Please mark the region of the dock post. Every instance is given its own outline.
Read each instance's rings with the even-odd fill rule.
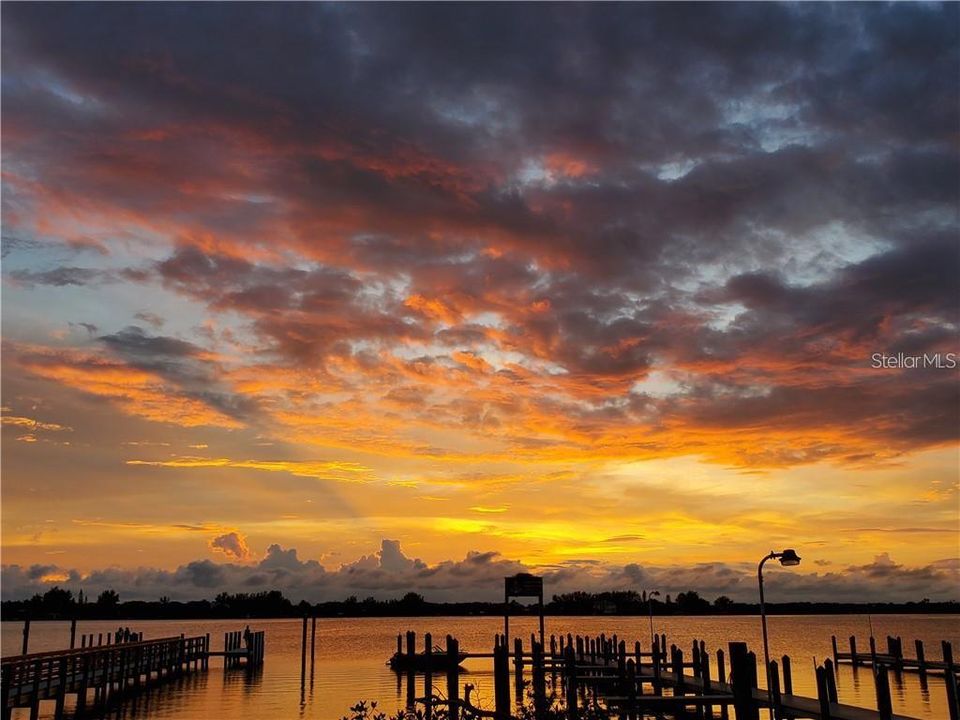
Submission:
[[[831,640],[833,656],[833,663],[837,666],[839,663],[839,653],[838,648],[837,639],[835,635],[831,635]]]
[[[416,645],[416,633],[413,631],[406,631],[406,651],[407,655],[411,658],[416,655],[415,643]]]
[[[759,720],[759,708],[753,701],[749,655],[746,643],[740,642],[730,642],[729,646],[730,658],[730,681],[732,685],[732,691],[736,716],[740,720]]]
[[[10,696],[12,684],[12,666],[5,666],[0,671],[0,697],[4,698],[0,706],[0,717],[3,720],[10,720],[13,708],[7,704],[7,699]]]
[[[956,675],[949,667],[945,672],[944,677],[944,681],[950,720],[960,720],[960,699],[958,691]]]
[[[725,656],[722,649],[718,649],[716,654],[717,656],[717,661],[718,683],[724,683],[728,682],[725,673]],[[728,720],[729,714],[729,710],[728,705],[725,703],[720,706],[720,716],[721,720]]]
[[[514,660],[515,682],[515,693],[518,701],[523,699],[523,652],[522,639],[518,637],[514,639]]]
[[[22,633],[23,636],[22,641],[22,654],[24,655],[28,654],[29,639],[30,627],[30,620],[29,616],[24,619],[24,627]]]
[[[425,713],[428,720],[432,715],[432,698],[433,694],[432,687],[432,637],[431,633],[427,632],[424,637],[424,649],[425,663],[424,686],[425,708]]]
[[[772,699],[772,709],[775,720],[782,720],[781,693],[779,669],[776,660],[771,660],[768,667],[769,683],[769,693]]]
[[[816,675],[817,693],[820,711],[820,720],[830,720],[831,716],[830,700],[827,682],[827,670],[822,666],[816,667]]]
[[[32,700],[30,706],[30,720],[39,720],[40,690],[40,672],[41,664],[39,660],[33,664],[33,675],[34,679],[33,683]]]
[[[850,650],[851,660],[852,665],[856,668],[858,664],[856,639],[855,635],[851,635],[849,639]]]
[[[80,683],[77,694],[77,698],[75,710],[75,717],[82,717],[85,711],[89,681],[89,659],[87,655],[81,655],[79,658],[81,668],[80,673]]]
[[[76,633],[77,619],[74,617],[71,621],[70,632],[70,642],[69,646],[70,650],[75,649]]]
[[[553,660],[557,657],[557,640],[555,635],[551,634],[550,639],[550,656]],[[562,637],[561,640],[562,643]]]
[[[447,694],[449,705],[449,720],[459,720],[460,713],[459,712],[459,645],[457,640],[448,634],[447,639],[448,672],[447,670]]]
[[[311,655],[310,666],[311,685],[313,682],[314,677],[315,661],[316,631],[316,624],[317,618],[315,613],[313,613],[311,621],[311,640],[310,651]]]
[[[494,648],[494,683],[495,709],[498,720],[507,720],[510,716],[509,663],[509,652],[505,641],[498,639]]]
[[[918,670],[921,675],[926,674],[926,666],[924,654],[924,648],[923,643],[920,639],[916,639],[915,644],[917,663]]]
[[[532,653],[532,665],[531,663],[535,714],[537,718],[544,718],[547,709],[546,678],[544,664],[544,650],[543,645],[538,642],[534,642],[531,649]]]
[[[413,664],[408,669],[406,675],[406,709],[409,711],[414,711],[416,703],[416,675]]]
[[[826,672],[826,678],[828,694],[831,703],[838,703],[838,698],[834,665],[829,659],[824,661],[824,668]]]
[[[576,660],[573,649],[569,644],[566,650],[565,664],[566,678],[565,686],[568,720],[578,720],[579,714],[577,692],[577,674]]]
[[[889,681],[887,671],[887,667],[883,665],[879,665],[874,672],[875,685],[876,691],[878,713],[881,720],[890,720],[892,716],[892,703],[890,694]]]
[[[942,646],[942,656],[945,667],[944,674],[951,674],[955,672],[954,667],[952,648],[951,642],[947,641],[942,641],[941,648]]]
[[[871,635],[869,639],[869,643],[871,660],[871,667],[876,669],[877,665],[877,661],[876,644],[875,638]]]
[[[672,671],[675,676],[674,695],[685,695],[683,660],[683,651],[674,645],[671,649]]]
[[[636,720],[637,716],[637,690],[636,665],[634,660],[631,659],[626,662],[626,680],[627,688],[628,720]]]
[[[789,695],[793,695],[792,674],[791,662],[789,656],[785,655],[782,658],[783,693]]]
[[[209,664],[210,640],[210,634],[206,633],[205,637],[204,646],[205,652],[203,657],[202,668],[207,671]]]
[[[709,694],[711,690],[710,663],[710,659],[709,654],[703,646],[700,654],[701,662],[699,670],[702,683],[702,694]],[[704,708],[704,715],[708,718],[713,718],[713,705],[706,705]]]
[[[306,672],[306,652],[307,630],[307,625],[308,619],[306,615],[304,615],[302,621],[302,631],[301,654],[301,690],[303,690],[305,686]]]
[[[62,657],[59,662],[58,672],[59,678],[56,694],[54,718],[60,720],[64,717],[64,710],[68,672],[67,667],[67,657]],[[4,702],[7,700],[4,697]]]
[[[658,696],[662,695],[662,680],[661,676],[662,672],[660,645],[660,639],[655,636],[652,647],[652,658],[654,679],[653,684],[654,694]]]

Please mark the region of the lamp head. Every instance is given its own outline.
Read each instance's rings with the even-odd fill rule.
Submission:
[[[801,558],[796,553],[794,549],[786,549],[781,553],[779,555],[779,562],[784,566],[796,566],[800,564]]]

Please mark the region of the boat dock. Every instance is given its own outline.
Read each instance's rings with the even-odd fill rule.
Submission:
[[[528,651],[518,637],[513,640],[512,653],[505,636],[496,635],[492,652],[462,652],[457,639],[447,635],[445,649],[435,648],[428,633],[422,654],[415,651],[415,634],[407,632],[405,653],[402,635],[393,659],[408,657],[406,664],[396,663],[399,673],[407,672],[407,707],[425,706],[424,718],[431,719],[437,706],[446,707],[450,720],[481,718],[512,720],[529,687],[534,718],[543,718],[559,704],[568,720],[592,717],[593,707],[602,707],[626,720],[648,717],[759,720],[762,711],[777,720],[911,720],[893,712],[888,673],[914,667],[914,662],[895,652],[876,655],[876,662],[870,665],[875,684],[876,709],[859,707],[839,702],[836,678],[837,662],[846,659],[843,653],[816,666],[817,698],[794,694],[790,656],[769,663],[770,690],[759,687],[757,657],[743,642],[732,642],[711,654],[703,641],[693,642],[688,656],[677,645],[668,645],[666,637],[658,634],[645,652],[638,641],[630,644],[616,637],[550,636],[548,645],[531,635]],[[471,701],[474,685],[462,685],[462,660],[493,659],[493,708],[479,708]],[[944,661],[924,664],[942,672],[950,720],[960,720],[957,690],[959,667],[953,663],[951,643],[943,642]],[[434,675],[446,680],[446,698],[433,691]],[[423,674],[423,695],[417,698],[415,678]],[[418,674],[424,656],[433,658],[425,667],[434,668]],[[547,677],[552,679],[552,696],[547,693]]]
[[[912,658],[904,656],[902,639],[898,637],[886,636],[886,652],[877,652],[875,637],[869,638],[869,652],[858,654],[856,636],[850,636],[849,641],[850,652],[839,652],[837,638],[833,635],[832,640],[834,662],[838,665],[842,663],[860,667],[874,667],[881,664],[896,670],[926,674],[940,674],[957,673],[957,666],[954,662],[951,643],[943,641],[940,648],[942,661],[930,660],[926,658],[923,641],[919,640],[914,641],[916,657]]]
[[[140,634],[133,641],[86,646],[85,636],[80,648],[5,657],[0,662],[0,719],[9,720],[15,708],[29,708],[31,720],[39,718],[41,702],[54,702],[54,719],[59,720],[65,717],[68,696],[75,696],[73,717],[80,717],[90,710],[102,710],[115,700],[135,694],[148,687],[193,672],[207,670],[210,657],[223,656],[225,667],[256,666],[263,663],[264,632],[249,633],[242,648],[240,632],[226,634],[223,652],[210,651],[210,634],[190,637],[178,636],[143,641]]]

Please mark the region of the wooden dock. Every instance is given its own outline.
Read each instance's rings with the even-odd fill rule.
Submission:
[[[445,673],[423,673],[423,697],[415,697],[413,670],[408,672],[407,708],[423,703],[427,720],[433,716],[433,706],[446,706],[451,720],[478,718],[512,720],[517,703],[525,702],[524,693],[530,687],[534,718],[544,718],[557,699],[547,695],[547,675],[553,678],[554,696],[560,695],[567,720],[578,720],[596,705],[626,720],[649,716],[678,718],[760,720],[761,710],[777,720],[911,720],[893,713],[888,674],[913,665],[898,652],[877,655],[871,667],[876,689],[877,709],[857,707],[839,701],[836,679],[836,661],[844,659],[843,654],[816,667],[817,698],[794,695],[790,657],[785,656],[769,665],[770,690],[758,688],[757,658],[744,643],[734,642],[710,655],[703,641],[693,643],[688,657],[675,644],[668,647],[665,635],[659,635],[645,652],[638,641],[629,646],[615,635],[608,637],[602,634],[596,637],[552,636],[546,649],[533,635],[527,652],[520,639],[515,639],[511,653],[504,636],[495,637],[493,652],[462,652],[456,639],[448,635],[445,649],[433,648],[428,634],[423,654],[444,653],[450,657]],[[494,709],[481,709],[471,702],[472,684],[460,688],[460,659],[493,659]],[[925,665],[943,672],[950,720],[960,720],[960,708],[957,697],[957,666],[953,664],[950,643],[943,643],[944,661]],[[433,692],[433,675],[446,676],[446,699]],[[415,635],[407,633],[406,653],[414,653]],[[524,668],[529,671],[529,684],[524,680]]]
[[[869,652],[858,652],[856,636],[850,636],[849,641],[850,652],[839,652],[837,638],[832,636],[833,655],[835,664],[848,664],[859,667],[874,667],[879,663],[898,671],[947,675],[960,673],[960,665],[954,663],[951,643],[943,641],[940,648],[942,660],[927,660],[923,642],[915,639],[915,658],[904,656],[902,639],[898,637],[886,636],[886,652],[878,652],[875,638],[869,637]]]
[[[226,668],[244,666],[253,667],[264,663],[264,631],[253,633],[225,633],[223,652],[210,651],[210,634],[191,637],[179,636],[148,640],[138,640],[102,645],[87,644],[84,637],[80,648],[7,657],[0,660],[0,720],[10,720],[14,708],[30,708],[30,720],[39,718],[41,701],[54,701],[54,719],[64,718],[67,696],[76,696],[73,717],[81,717],[90,709],[101,711],[113,702],[136,693],[154,684],[209,668],[209,657],[222,656]]]

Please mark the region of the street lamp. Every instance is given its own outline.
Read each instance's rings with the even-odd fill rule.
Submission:
[[[767,686],[768,693],[770,717],[773,718],[773,706],[772,691],[770,679],[770,664],[767,627],[764,599],[763,580],[762,572],[764,564],[771,559],[778,559],[781,565],[789,567],[799,565],[801,560],[794,549],[786,549],[781,552],[772,551],[759,562],[758,569],[758,578],[761,616]]]
[[[647,593],[648,608],[650,629],[651,641],[651,651],[652,651],[654,639],[653,612],[652,614],[652,599],[654,595],[660,596],[660,592],[655,590]]]

